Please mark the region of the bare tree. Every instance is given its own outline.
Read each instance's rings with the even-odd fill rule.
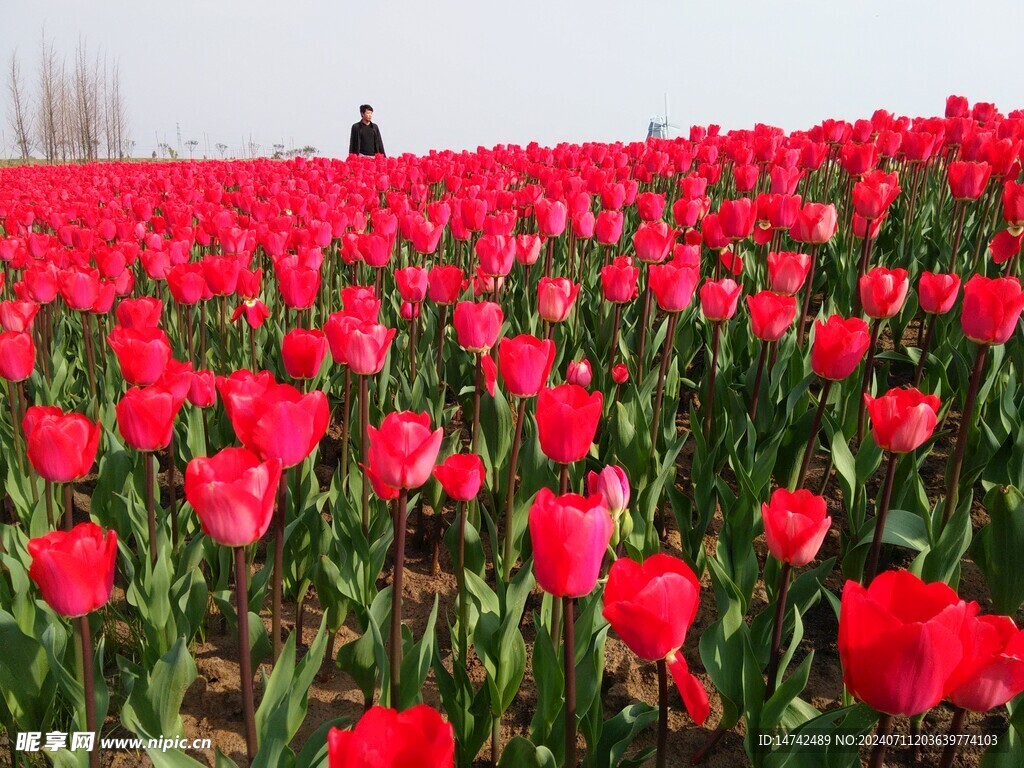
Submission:
[[[59,149],[60,98],[60,85],[56,54],[52,44],[47,41],[44,31],[41,41],[39,72],[39,94],[36,127],[39,135],[38,142],[46,159],[54,163],[59,157]]]
[[[194,150],[199,146],[199,141],[195,139],[190,139],[184,142],[185,147],[188,149],[189,153],[190,159],[194,159]]]
[[[32,120],[30,112],[28,99],[17,56],[17,51],[14,51],[11,56],[9,73],[10,77],[8,87],[12,102],[12,112],[10,116],[11,127],[15,135],[15,141],[22,160],[29,160],[32,148]]]
[[[216,150],[220,153],[221,157],[224,158],[228,149],[228,145],[222,142],[215,143]]]

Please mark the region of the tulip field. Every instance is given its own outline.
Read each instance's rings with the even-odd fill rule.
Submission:
[[[0,497],[0,765],[371,768],[758,766],[1024,766],[1024,366],[1020,245],[1024,239],[1024,113],[950,96],[942,116],[827,120],[807,130],[692,128],[686,136],[642,142],[511,146],[417,156],[26,166],[0,168]]]

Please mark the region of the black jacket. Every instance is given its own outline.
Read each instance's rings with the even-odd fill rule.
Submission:
[[[361,120],[351,127],[349,154],[369,155],[386,154],[378,126],[374,123],[365,124]]]

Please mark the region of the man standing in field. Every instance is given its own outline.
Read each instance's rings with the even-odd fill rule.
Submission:
[[[350,138],[350,154],[365,155],[371,156],[377,154],[384,155],[385,151],[378,126],[372,122],[373,107],[364,103],[360,108],[361,120],[352,126]]]

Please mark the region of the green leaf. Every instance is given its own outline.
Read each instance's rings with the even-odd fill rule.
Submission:
[[[517,736],[510,740],[503,750],[501,758],[498,764],[498,768],[557,768],[557,764],[554,756],[550,750],[543,746],[536,746],[522,736]]]
[[[185,693],[196,678],[196,667],[182,637],[154,666],[145,678],[138,677],[133,681],[131,692],[121,710],[121,719],[125,727],[143,739],[180,736],[185,732],[179,713]]]
[[[991,520],[977,535],[972,552],[973,558],[983,573],[991,595],[994,609],[997,613],[1013,616],[1024,602],[1024,570],[1020,566],[1020,553],[1024,547],[1024,495],[1014,486],[993,488],[985,497],[984,503]]]

